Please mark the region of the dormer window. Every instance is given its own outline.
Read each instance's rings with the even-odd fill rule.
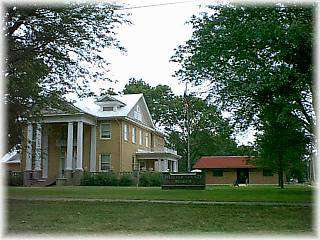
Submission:
[[[113,111],[113,107],[103,107],[102,110],[105,111]]]
[[[114,97],[112,96],[106,95],[104,96],[99,98],[96,102],[96,104],[100,106],[100,110],[104,112],[107,112],[116,111],[120,108],[125,106],[127,105]]]

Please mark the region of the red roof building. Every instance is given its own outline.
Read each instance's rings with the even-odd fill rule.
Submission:
[[[206,184],[236,184],[234,183],[243,184],[277,184],[277,175],[269,171],[262,169],[258,168],[250,161],[251,157],[247,156],[203,156],[194,164],[193,169],[201,169],[205,173],[206,177]]]
[[[247,162],[251,158],[248,156],[203,156],[197,161],[193,167],[193,168],[198,169],[210,169],[217,168],[221,169],[230,168],[255,168],[257,167]]]

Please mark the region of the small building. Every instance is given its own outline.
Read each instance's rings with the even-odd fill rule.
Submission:
[[[6,171],[16,172],[20,172],[21,170],[21,155],[18,150],[14,149],[4,155],[1,159],[1,162],[4,167],[5,167]]]
[[[42,117],[29,120],[24,129],[23,136],[21,163],[21,169],[24,173],[24,185],[30,185],[38,184],[49,185],[58,179],[68,185],[78,185],[83,172],[111,172],[118,173],[138,171],[177,172],[179,156],[176,151],[165,147],[164,134],[155,127],[146,103],[143,94],[126,94],[115,96],[105,95],[98,98],[89,97],[73,103],[66,103],[61,109],[48,107],[42,111]]]
[[[231,184],[238,180],[238,183],[242,184],[246,183],[253,184],[278,184],[278,179],[277,174],[274,174],[270,171],[263,169],[257,168],[254,164],[250,163],[250,156],[203,156],[198,160],[193,167],[195,169],[200,169],[205,172],[206,176],[206,184]]]

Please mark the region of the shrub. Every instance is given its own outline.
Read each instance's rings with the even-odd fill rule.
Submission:
[[[23,186],[23,174],[22,172],[18,172],[12,173],[13,172],[8,172],[8,185],[11,186]]]
[[[121,176],[119,180],[119,186],[129,186],[133,185],[133,179],[132,175],[128,174],[125,174]]]
[[[162,184],[162,173],[156,172],[142,172],[144,173],[140,173],[139,180],[139,186],[146,186],[144,187],[153,186],[161,186]]]
[[[118,185],[118,181],[117,176],[113,173],[103,172],[95,174],[93,174],[89,172],[85,172],[82,177],[81,181],[81,185],[92,186],[116,186]]]
[[[93,175],[87,172],[84,172],[82,176],[80,184],[84,186],[90,186],[94,185]]]

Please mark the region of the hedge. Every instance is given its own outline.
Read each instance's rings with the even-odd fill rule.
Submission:
[[[89,172],[84,172],[84,173],[81,180],[81,185],[86,186],[130,186],[134,185],[134,178],[132,174],[127,173],[122,175],[118,178],[116,174],[114,173],[105,172],[97,173],[93,174]],[[138,186],[146,187],[153,186],[161,186],[162,184],[162,174],[159,172],[142,172],[139,176],[139,181]]]
[[[84,173],[81,180],[81,185],[88,186],[117,186],[119,182],[119,181],[117,177],[114,173],[103,172],[94,174],[88,172],[84,172]]]
[[[161,186],[162,184],[162,173],[158,172],[142,172],[144,173],[140,173],[139,180],[139,186],[149,187],[150,186]]]

